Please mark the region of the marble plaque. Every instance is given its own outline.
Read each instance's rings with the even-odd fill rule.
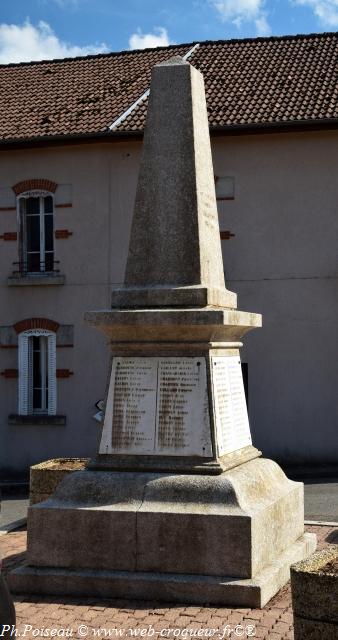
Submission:
[[[211,456],[210,426],[205,362],[204,358],[161,358],[158,365],[158,394],[156,424],[156,452],[166,455],[195,455]]]
[[[153,425],[155,421],[156,407],[157,372],[149,358],[114,358],[107,401],[107,406],[100,449],[100,453],[105,453],[118,451],[127,453],[132,449],[132,453],[151,453],[153,449]]]
[[[201,358],[154,358],[116,357],[113,361],[107,404],[100,448],[100,453],[140,454],[185,456],[192,455],[211,457],[212,453],[205,360]]]
[[[218,451],[219,456],[230,453],[252,444],[243,381],[240,360],[238,356],[231,356],[229,357],[215,357],[211,358],[213,388],[215,409],[215,417]]]

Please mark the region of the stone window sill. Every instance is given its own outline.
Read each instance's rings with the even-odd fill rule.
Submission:
[[[41,425],[62,426],[66,426],[66,416],[62,415],[24,415],[12,414],[8,416],[8,425]]]
[[[12,276],[8,277],[7,282],[7,286],[46,286],[65,285],[65,275],[57,275],[47,274],[45,275],[26,275],[24,276],[20,275]]]

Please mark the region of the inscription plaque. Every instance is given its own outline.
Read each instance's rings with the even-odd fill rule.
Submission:
[[[169,358],[159,359],[158,372],[158,395],[156,425],[156,448],[159,453],[168,455],[175,451],[176,455],[212,455],[210,441],[210,430],[205,362],[203,358]]]
[[[218,450],[219,456],[230,453],[252,444],[246,404],[240,360],[238,356],[231,356],[227,357],[212,357],[212,375],[215,406],[215,416]]]
[[[212,453],[205,360],[201,358],[134,358],[118,357],[113,359],[112,371],[107,400],[107,404],[100,448],[100,453],[171,455],[181,456],[192,455],[211,457]]]

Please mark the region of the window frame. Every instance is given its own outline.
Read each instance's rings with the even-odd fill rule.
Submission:
[[[20,333],[18,337],[19,357],[19,373],[18,414],[23,416],[28,415],[40,416],[45,415],[56,415],[57,394],[56,375],[56,333],[43,329],[36,328],[27,330]],[[48,405],[45,410],[33,410],[33,364],[31,356],[29,339],[35,337],[41,337],[43,336],[47,337],[47,360],[48,382]]]
[[[47,190],[34,189],[21,193],[17,197],[17,215],[18,235],[19,271],[25,275],[47,275],[54,272],[55,252],[54,238],[55,216],[55,210],[54,193]],[[30,198],[39,198],[39,232],[40,239],[39,244],[40,267],[39,270],[28,270],[28,254],[33,252],[28,252],[27,239],[27,212],[22,212],[22,202]],[[52,250],[46,250],[45,225],[45,215],[52,215],[52,230],[53,246]],[[44,210],[44,199],[51,196],[52,204],[52,212],[47,214]],[[46,254],[52,254],[52,268],[47,270],[46,267]],[[43,255],[43,260],[40,259]]]

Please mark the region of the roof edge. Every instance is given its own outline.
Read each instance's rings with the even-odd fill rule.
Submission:
[[[295,120],[280,122],[247,123],[234,125],[215,125],[209,128],[210,130],[210,134],[220,132],[242,131],[251,130],[267,130],[299,128],[308,129],[316,127],[317,128],[334,128],[338,127],[338,118],[321,118],[317,119]]]
[[[81,143],[118,141],[143,138],[143,130],[127,131],[107,131],[82,134],[72,134],[49,136],[21,139],[16,139],[0,140],[0,150],[13,149],[32,147],[44,147],[56,145],[83,144]],[[212,137],[220,135],[240,135],[238,134],[285,132],[292,130],[304,131],[309,130],[334,129],[338,128],[338,118],[329,119],[305,120],[268,123],[258,123],[237,125],[215,126],[209,127],[210,135]]]
[[[338,36],[338,31],[326,31],[320,32],[265,36],[241,38],[221,39],[216,40],[194,41],[185,43],[173,44],[167,46],[139,49],[131,49],[79,56],[39,60],[4,64],[0,64],[0,68],[8,68],[24,66],[30,66],[44,64],[55,64],[65,62],[103,58],[121,55],[133,55],[147,51],[162,50],[170,50],[185,47],[192,47],[197,44],[201,46],[211,44],[215,44],[245,42],[250,42],[304,39],[318,37]]]
[[[149,47],[142,49],[129,49],[118,51],[113,51],[101,53],[70,57],[36,60],[21,62],[2,64],[0,64],[0,68],[9,68],[27,66],[50,64],[54,64],[66,62],[85,60],[96,59],[119,56],[120,55],[126,55],[142,53],[148,51],[168,50],[191,46],[192,47],[199,42],[194,41],[191,43],[173,44],[165,46],[153,47],[154,48]]]

